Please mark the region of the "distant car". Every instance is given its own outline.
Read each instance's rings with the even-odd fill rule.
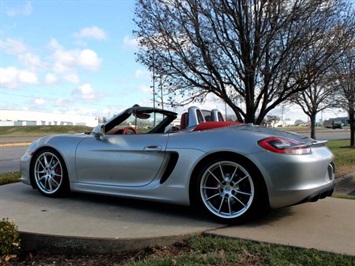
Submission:
[[[338,128],[342,129],[343,123],[344,122],[340,119],[328,119],[330,120],[325,120],[323,123],[324,127],[326,128],[330,128],[334,129]]]
[[[342,129],[343,124],[342,120],[338,119],[334,119],[331,121],[332,129],[334,129],[338,128]]]
[[[196,107],[191,107],[181,117],[180,126],[169,132],[174,121],[178,120],[176,112],[147,107],[133,106],[86,134],[53,135],[40,138],[31,144],[21,159],[21,181],[35,188],[44,195],[50,197],[64,196],[71,191],[76,191],[195,206],[198,211],[204,211],[223,223],[235,223],[254,218],[270,208],[278,208],[320,199],[331,195],[334,187],[334,172],[333,155],[327,147],[325,141],[319,141],[293,133],[254,125],[215,120],[206,122],[202,111]],[[204,112],[206,115],[216,113],[218,118],[218,112]]]

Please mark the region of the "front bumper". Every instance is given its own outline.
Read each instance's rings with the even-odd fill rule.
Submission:
[[[21,175],[20,180],[21,182],[28,185],[33,185],[31,184],[30,175],[30,164],[32,156],[26,151],[24,155],[21,157],[20,162],[20,171]]]

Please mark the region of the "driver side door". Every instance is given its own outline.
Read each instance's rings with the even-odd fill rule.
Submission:
[[[85,139],[78,145],[76,155],[76,165],[78,181],[82,183],[87,183],[100,185],[121,186],[129,187],[138,186],[144,186],[150,183],[156,176],[164,161],[165,155],[165,151],[169,134],[131,134],[129,135],[104,135],[99,138],[92,136]]]

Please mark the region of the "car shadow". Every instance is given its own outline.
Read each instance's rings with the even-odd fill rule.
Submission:
[[[144,200],[113,196],[74,192],[63,198],[53,198],[45,197],[36,190],[20,184],[14,184],[14,189],[11,193],[11,201],[16,202],[21,205],[24,203],[28,204],[37,213],[63,213],[68,219],[68,216],[81,216],[88,219],[94,218],[98,218],[103,221],[108,220],[115,220],[125,222],[160,224],[165,224],[164,220],[168,220],[171,225],[180,225],[185,223],[196,226],[200,225],[204,226],[223,227],[228,225],[215,220],[210,216],[199,210],[192,207]],[[271,223],[286,216],[294,215],[292,208],[281,208],[283,209],[272,210],[254,217],[239,225],[247,224],[256,226]]]
[[[107,207],[109,206],[127,208],[132,210],[136,210],[159,214],[163,214],[171,216],[178,216],[191,219],[206,220],[206,218],[199,214],[195,212],[191,207],[159,202],[128,198],[124,197],[91,194],[85,193],[74,192],[64,199],[84,202],[88,204],[94,203],[103,207]]]
[[[230,224],[222,223],[215,220],[210,216],[190,206],[184,206],[180,205],[135,199],[120,197],[103,195],[99,195],[74,192],[66,199],[84,201],[88,204],[91,203],[99,204],[103,207],[113,206],[117,207],[127,208],[133,211],[141,211],[148,212],[152,214],[172,216],[179,218],[204,222],[208,221],[220,225],[221,227],[230,226]],[[245,224],[259,226],[257,225],[267,224],[282,219],[286,216],[294,215],[295,213],[291,208],[285,207],[285,208],[270,210],[249,219],[236,225],[241,225]]]

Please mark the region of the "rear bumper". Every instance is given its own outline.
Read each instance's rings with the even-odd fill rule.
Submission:
[[[332,195],[333,194],[335,185],[333,187],[328,190],[324,191],[319,191],[315,193],[308,196],[301,201],[295,204],[295,205],[304,203],[309,202],[315,202],[320,199],[323,199],[327,197]]]
[[[335,185],[335,167],[333,161],[333,154],[325,147],[318,147],[311,150],[313,154],[296,156],[282,156],[272,153],[262,155],[258,155],[261,163],[260,167],[262,171],[267,188],[269,197],[269,203],[271,208],[279,208],[289,206],[306,202],[310,202],[330,196],[333,192]]]
[[[321,187],[310,188],[310,189],[291,190],[275,191],[273,197],[270,197],[270,208],[279,208],[294,205],[296,205],[308,202],[314,202],[320,199],[324,199],[324,198],[332,195],[335,186],[335,182],[333,181]]]

